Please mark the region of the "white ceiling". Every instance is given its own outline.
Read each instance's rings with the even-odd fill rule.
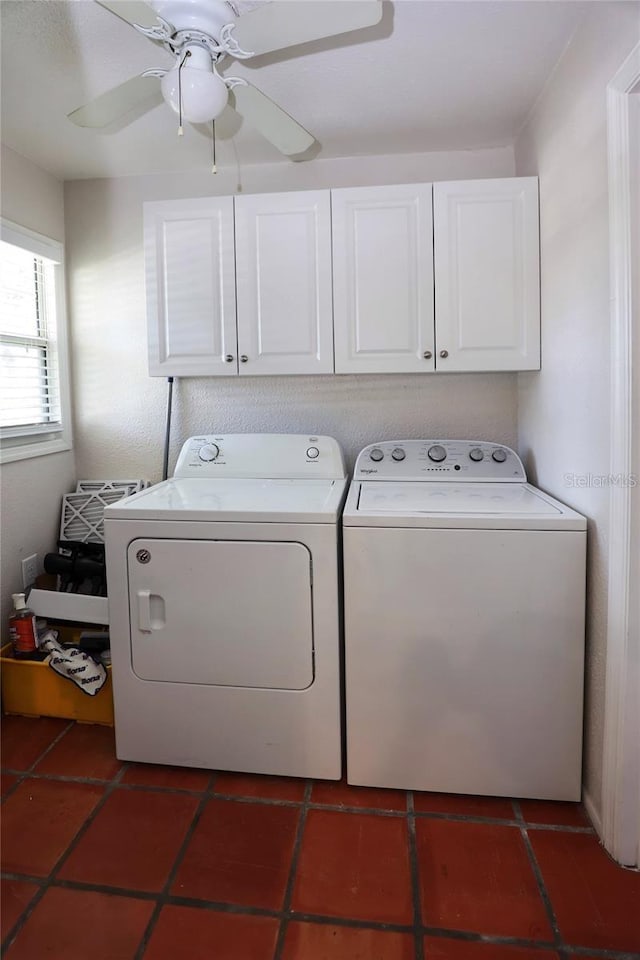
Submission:
[[[247,77],[311,131],[320,143],[319,157],[330,157],[482,148],[511,143],[589,4],[559,0],[439,2],[432,0],[399,0],[386,4],[383,20],[376,28],[239,63],[226,60],[224,73]],[[128,125],[106,134],[76,127],[66,119],[66,114],[115,85],[149,67],[171,65],[170,55],[91,0],[2,0],[2,142],[64,179],[203,169],[210,155],[210,142],[203,132],[189,127],[184,138],[177,139],[175,116],[162,101]],[[218,152],[219,164],[285,161],[272,146],[245,125],[238,130],[225,126]]]

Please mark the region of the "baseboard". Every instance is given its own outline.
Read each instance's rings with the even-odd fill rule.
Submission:
[[[596,832],[602,841],[602,822],[601,815],[597,807],[593,798],[587,789],[583,786],[583,804]]]

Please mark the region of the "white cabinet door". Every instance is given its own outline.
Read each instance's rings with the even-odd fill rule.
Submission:
[[[434,369],[432,206],[432,184],[418,184],[367,188],[339,189],[332,192],[335,348],[335,373],[425,372]]]
[[[538,185],[536,177],[434,183],[435,296],[437,371],[495,371],[540,369],[539,223],[538,212]]]
[[[328,190],[309,192],[239,196],[235,200],[239,367],[241,375],[333,373],[333,341],[330,228],[330,203]]]
[[[237,374],[233,201],[232,197],[222,197],[144,203],[144,231],[149,357],[149,371],[151,376],[201,376]]]

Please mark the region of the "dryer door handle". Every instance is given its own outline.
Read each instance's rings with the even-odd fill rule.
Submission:
[[[162,629],[166,624],[164,599],[160,596],[148,590],[138,590],[137,595],[138,617],[138,627],[141,633],[151,633],[152,631]]]

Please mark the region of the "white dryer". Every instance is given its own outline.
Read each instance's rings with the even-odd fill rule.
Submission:
[[[335,440],[327,437],[276,435],[202,436],[190,438],[181,451],[174,477],[105,509],[105,531],[117,754],[120,759],[280,775],[338,779],[341,773],[338,547],[339,518],[347,484],[341,451]]]
[[[488,442],[440,440],[372,444],[359,454],[343,517],[347,763],[348,781],[353,784],[460,793],[579,800],[581,787],[586,521],[582,516],[527,483],[523,465],[514,450]]]

